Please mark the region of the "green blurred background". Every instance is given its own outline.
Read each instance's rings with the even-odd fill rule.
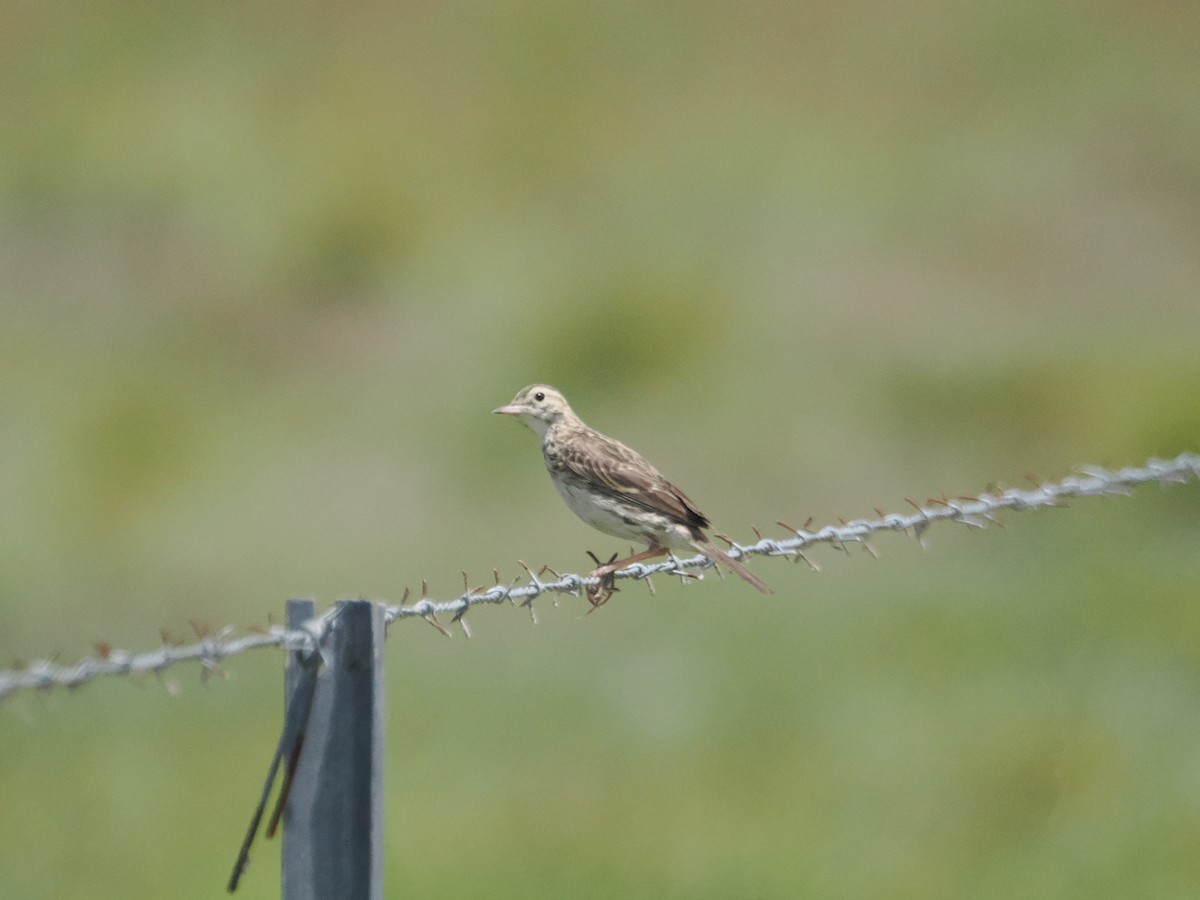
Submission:
[[[100,641],[140,650],[197,622],[243,627],[280,617],[287,596],[399,598],[406,585],[445,599],[523,560],[574,572],[618,545],[573,519],[550,487],[532,434],[489,413],[531,380],[559,385],[588,422],[633,444],[696,498],[720,529],[743,539],[777,519],[824,523],[921,498],[1197,449],[1200,409],[1200,11],[1189,4],[535,3],[5,5],[0,40],[0,662],[48,656],[74,660]],[[1193,484],[1008,518],[1006,530],[933,529],[928,552],[896,535],[877,540],[880,559],[817,548],[822,574],[771,559],[753,565],[777,593],[764,599],[737,581],[629,586],[595,616],[578,600],[541,604],[539,626],[513,608],[477,610],[470,642],[411,622],[393,628],[388,655],[387,881],[389,897],[763,898],[1196,897],[1200,892],[1200,490]],[[228,660],[227,678],[203,686],[193,666],[135,685],[113,679],[0,704],[0,896],[7,898],[218,897],[278,735],[281,655],[269,650]],[[262,845],[238,896],[278,897],[277,845]]]

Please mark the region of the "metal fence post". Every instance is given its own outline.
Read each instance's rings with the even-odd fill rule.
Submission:
[[[385,622],[383,607],[368,601],[339,601],[340,609],[323,653],[326,666],[319,676],[302,750],[283,817],[282,896],[286,900],[383,900],[384,819],[383,796]],[[312,600],[288,602],[288,627],[298,627],[316,613]],[[303,667],[294,661],[288,661],[285,697],[290,697]]]

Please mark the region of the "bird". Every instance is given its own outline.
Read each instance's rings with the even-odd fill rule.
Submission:
[[[492,412],[515,417],[541,438],[543,456],[552,481],[569,508],[587,524],[608,535],[646,544],[646,549],[619,560],[615,556],[590,574],[599,580],[587,590],[594,608],[607,600],[615,590],[612,573],[631,564],[679,550],[692,549],[721,564],[764,594],[771,594],[770,588],[740,562],[712,544],[705,533],[711,522],[684,493],[632,448],[587,426],[572,409],[561,392],[546,384],[532,384],[519,391],[510,403]]]

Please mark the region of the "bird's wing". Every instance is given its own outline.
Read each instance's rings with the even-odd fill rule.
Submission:
[[[667,516],[693,528],[709,528],[709,522],[684,493],[668,481],[637,452],[618,441],[586,427],[561,443],[557,456],[560,464],[575,477],[619,498]]]

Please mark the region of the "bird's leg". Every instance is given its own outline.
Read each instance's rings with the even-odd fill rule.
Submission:
[[[653,542],[647,549],[620,560],[616,559],[616,553],[605,563],[599,566],[588,576],[599,578],[598,584],[587,587],[587,595],[594,608],[607,601],[616,590],[613,573],[631,564],[666,554],[668,549]],[[596,563],[600,561],[589,550],[589,554]]]

